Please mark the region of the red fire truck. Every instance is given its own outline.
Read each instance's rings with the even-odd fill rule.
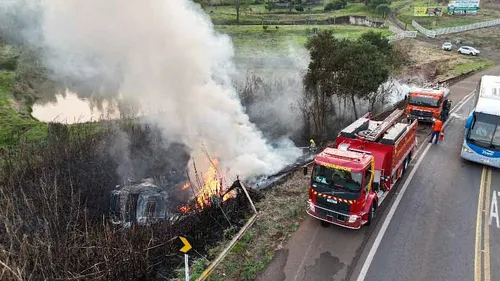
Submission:
[[[398,122],[403,118],[404,110],[395,110],[385,119],[381,121],[371,120],[370,114],[365,115],[341,131],[338,136],[334,147],[328,147],[315,157],[312,171],[307,213],[313,217],[326,222],[357,230],[364,224],[370,224],[377,208],[405,172],[414,153],[417,143],[417,123],[415,119],[410,124]]]

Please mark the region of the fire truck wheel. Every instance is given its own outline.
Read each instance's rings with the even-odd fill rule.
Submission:
[[[321,226],[324,227],[329,227],[330,225],[331,224],[325,221],[321,220],[320,223],[321,221]]]
[[[374,203],[376,202],[372,202],[370,209],[370,212],[368,216],[368,220],[366,224],[368,227],[372,222],[372,221],[375,217],[375,212],[376,208]]]
[[[411,152],[405,160],[403,166],[403,174],[405,173],[408,168],[409,164],[411,161]]]

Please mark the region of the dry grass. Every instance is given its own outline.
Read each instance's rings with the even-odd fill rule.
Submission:
[[[493,66],[495,64],[490,60],[483,57],[473,57],[461,55],[453,51],[449,52],[441,50],[439,46],[415,40],[405,40],[397,43],[402,47],[408,50],[409,56],[411,63],[407,69],[405,74],[407,75],[416,76],[421,75],[427,80],[434,80],[441,81],[455,77],[461,74],[482,69]]]
[[[263,192],[264,198],[256,204],[259,214],[257,220],[254,224],[244,235],[222,262],[210,276],[209,280],[254,280],[258,273],[265,268],[268,263],[272,260],[275,250],[280,249],[291,235],[298,229],[301,221],[305,216],[305,211],[309,178],[304,176],[301,170],[294,173],[289,180],[281,184]],[[215,251],[219,252],[226,244],[224,243],[219,246]]]

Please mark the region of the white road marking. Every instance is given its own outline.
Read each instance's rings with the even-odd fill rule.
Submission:
[[[464,120],[467,118],[463,115],[460,115],[456,113],[453,113],[449,116],[452,117],[453,117],[460,120]]]
[[[364,281],[369,269],[372,262],[384,235],[386,231],[405,192],[424,158],[432,145],[431,143],[428,143],[425,149],[418,159],[416,163],[396,198],[387,215],[381,228],[378,233],[365,261],[359,275],[358,276],[357,281]],[[469,94],[462,99],[456,106],[452,108],[451,113],[457,112],[459,110],[474,96],[475,90]],[[450,114],[450,118],[444,124],[443,128],[445,128],[453,118]],[[417,151],[417,155],[420,150],[424,147],[423,143],[422,145]]]
[[[496,227],[499,228],[500,228],[499,219],[498,209],[497,196],[497,192],[495,191],[493,191],[491,203],[489,222],[489,225],[491,225],[493,217],[494,218],[496,219]],[[500,196],[500,192],[498,192],[499,197]]]
[[[364,280],[378,248],[392,218],[404,194],[419,166],[423,160],[425,156],[429,150],[432,144],[428,143],[426,148],[419,158],[415,166],[412,170],[410,174],[397,197],[388,214],[384,221],[384,222],[379,232],[369,253],[367,257],[359,275],[356,281],[362,281]]]
[[[468,95],[462,99],[463,100],[456,105],[458,106],[453,107],[453,109],[451,113],[457,112],[459,110],[474,96],[475,90]]]

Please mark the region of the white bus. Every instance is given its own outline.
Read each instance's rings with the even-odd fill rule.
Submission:
[[[461,154],[461,158],[495,167],[500,167],[500,76],[484,75],[478,84],[475,95],[475,105],[466,122],[465,127],[465,134]]]

